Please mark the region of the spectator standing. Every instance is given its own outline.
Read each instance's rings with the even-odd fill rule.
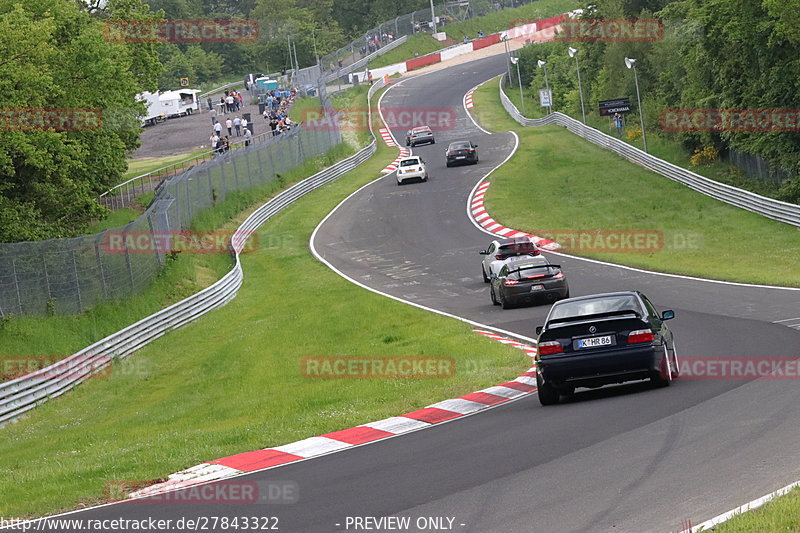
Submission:
[[[213,109],[213,107],[214,106],[210,107],[210,112],[212,127],[217,121],[217,113],[215,109]]]
[[[244,135],[245,147],[249,146],[252,135],[249,129],[245,128],[244,129]]]
[[[240,109],[241,109],[243,105],[243,97],[241,93],[237,92],[236,99],[237,97],[238,107]]]
[[[229,94],[225,99],[226,106],[228,112],[234,112],[234,97]]]
[[[216,135],[219,136],[221,135],[222,131],[222,126],[220,122],[216,122],[214,125],[214,130]]]
[[[229,135],[232,135],[232,131],[233,123],[231,119],[230,118],[226,120],[226,126]]]
[[[235,117],[233,121],[233,124],[236,131],[236,136],[241,136],[241,120],[239,117]]]
[[[212,133],[212,135],[209,140],[210,140],[210,148],[215,149],[220,139],[220,138],[216,133]]]
[[[247,129],[248,125],[248,123],[247,119],[243,117],[241,120],[241,124],[242,130],[243,130]]]
[[[207,104],[210,111],[213,110],[213,102],[211,98],[209,96],[207,99]]]
[[[614,124],[617,130],[618,135],[622,136],[622,132],[624,124],[624,118],[620,113],[616,113],[613,118]]]

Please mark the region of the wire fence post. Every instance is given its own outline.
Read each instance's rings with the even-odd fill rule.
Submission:
[[[18,311],[20,315],[23,313],[20,291],[19,286],[19,282],[16,269],[15,258],[11,257],[13,280],[15,288],[17,301],[18,305]]]
[[[73,269],[74,279],[76,289],[78,305],[78,312],[81,313],[83,312],[83,307],[78,272],[77,263],[75,255],[75,251],[74,249],[70,251],[71,255]]]
[[[104,230],[95,241],[94,245],[96,262],[98,269],[102,292],[104,301],[108,299],[108,291],[105,278],[104,271],[102,263],[102,257],[100,251],[100,243],[104,237],[106,233]]]

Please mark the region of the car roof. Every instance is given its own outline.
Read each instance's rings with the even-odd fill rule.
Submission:
[[[420,127],[416,127],[411,130],[412,132],[429,131],[432,129],[428,126],[422,126]]]
[[[420,156],[409,156],[401,159],[400,158],[400,162],[410,160],[419,160],[420,158]]]

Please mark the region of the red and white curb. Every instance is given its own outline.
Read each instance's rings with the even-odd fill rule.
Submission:
[[[470,214],[477,223],[487,231],[502,237],[530,237],[541,247],[547,250],[557,250],[560,246],[556,242],[549,239],[543,238],[527,233],[508,228],[497,222],[490,216],[486,210],[484,203],[484,199],[491,182],[487,180],[476,188],[474,195],[470,200]]]
[[[409,149],[401,147],[399,155],[395,159],[394,161],[382,169],[381,173],[387,173],[395,171],[397,168],[401,159],[408,157],[411,153]]]
[[[391,134],[388,129],[382,128],[378,130],[383,140],[387,146],[397,146]]]
[[[473,94],[475,89],[471,89],[466,93],[464,101],[466,109],[470,109],[474,108],[473,98]]]
[[[246,473],[271,468],[365,444],[430,427],[436,424],[462,417],[536,392],[536,380],[535,365],[528,370],[513,380],[452,399],[441,401],[409,413],[314,437],[276,447],[241,453],[203,463],[169,475],[167,481],[149,486],[129,494],[127,498],[150,497],[207,482],[220,480]],[[485,330],[474,330],[475,332],[524,351],[528,356],[535,356],[536,348]]]

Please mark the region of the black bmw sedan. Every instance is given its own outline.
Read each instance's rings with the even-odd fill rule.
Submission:
[[[597,387],[608,384],[650,378],[657,386],[667,386],[678,373],[678,361],[672,332],[664,322],[674,317],[674,312],[669,309],[660,314],[645,295],[637,291],[628,291],[584,296],[559,301],[553,304],[544,325],[537,327],[538,343],[536,359],[538,395],[541,405],[558,404],[561,395],[571,395],[577,387]]]

